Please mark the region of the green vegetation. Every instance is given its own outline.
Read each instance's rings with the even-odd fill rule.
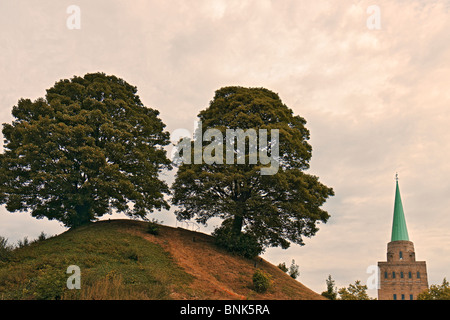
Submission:
[[[260,245],[255,237],[249,234],[242,233],[240,234],[235,234],[230,230],[232,229],[222,226],[214,230],[213,234],[215,241],[216,245],[225,249],[229,252],[248,258],[253,258],[259,255],[263,250],[262,246]]]
[[[330,274],[326,280],[327,290],[321,293],[321,295],[331,300],[336,300],[337,298],[337,287],[335,286],[335,282],[332,278]]]
[[[11,212],[29,210],[33,217],[58,220],[68,227],[76,227],[92,221],[114,210],[132,217],[143,218],[155,209],[170,208],[163,195],[169,192],[167,184],[159,178],[161,171],[172,167],[163,147],[169,143],[169,133],[164,131],[165,125],[158,117],[159,111],[144,106],[137,94],[137,88],[119,78],[101,73],[93,73],[56,82],[54,86],[47,90],[45,97],[36,100],[20,99],[12,109],[13,122],[3,124],[4,152],[0,154],[0,204],[6,204],[6,209]]]
[[[153,235],[158,235],[159,233],[159,222],[155,220],[151,221],[150,220],[147,224],[147,228],[146,232]]]
[[[3,261],[8,261],[11,254],[12,249],[13,251],[13,246],[8,244],[8,239],[4,238],[5,237],[0,236],[0,262]]]
[[[254,272],[253,277],[253,286],[255,291],[259,293],[264,293],[270,288],[271,284],[271,282],[270,275],[259,269],[258,269]]]
[[[356,280],[354,284],[350,284],[348,288],[340,288],[338,292],[340,296],[340,300],[374,300],[369,297],[366,291],[367,291],[367,287],[366,285],[362,285],[360,280]]]
[[[299,266],[296,264],[294,259],[293,259],[289,268],[286,266],[285,262],[279,264],[278,267],[280,269],[284,272],[288,273],[293,279],[296,279],[299,275],[300,274],[299,270]]]
[[[165,196],[171,193],[165,181],[160,180],[160,173],[173,168],[164,148],[170,141],[158,111],[144,106],[137,94],[137,88],[115,76],[108,76],[103,73],[93,73],[58,81],[46,91],[46,95],[33,101],[21,98],[12,109],[13,122],[3,124],[4,150],[0,155],[0,203],[10,212],[29,211],[33,217],[60,221],[71,229],[58,237],[48,238],[43,232],[36,241],[20,240],[15,248],[7,244],[7,239],[0,238],[0,299],[169,299],[174,287],[185,286],[192,278],[171,261],[171,257],[158,245],[142,239],[150,234],[161,240],[160,225],[155,221],[139,226],[142,237],[123,232],[116,222],[91,223],[113,211],[144,220],[153,210],[170,209]],[[217,245],[246,258],[254,258],[268,247],[288,248],[292,242],[303,246],[303,237],[313,237],[316,233],[320,222],[326,223],[330,215],[320,207],[335,193],[315,176],[303,172],[308,169],[312,151],[305,119],[294,114],[275,93],[263,88],[226,87],[217,91],[209,107],[198,114],[205,129],[216,129],[220,134],[248,130],[270,132],[270,142],[259,140],[260,163],[240,160],[254,156],[253,147],[244,148],[244,155],[237,155],[239,147],[232,149],[232,161],[209,163],[181,164],[174,179],[172,203],[180,207],[176,214],[179,221],[193,219],[204,224],[211,218],[219,216],[223,221],[213,234]],[[80,291],[67,289],[67,267],[76,265],[81,269],[83,286]],[[265,293],[270,284],[269,276],[258,271],[253,278],[254,290]],[[294,261],[288,272],[294,280],[299,273]],[[265,174],[270,159],[270,169],[276,169],[276,174]],[[225,146],[229,144],[226,137],[215,143]],[[199,148],[204,151],[205,147],[203,138]],[[245,141],[236,136],[239,145]],[[168,241],[159,243],[164,247]]]
[[[289,269],[288,268],[285,263],[286,262],[283,262],[279,264],[278,265],[277,267],[284,272],[288,272]]]
[[[185,146],[191,146],[184,140],[179,145],[180,150],[196,157],[201,152],[214,158],[212,163],[185,162],[179,166],[172,188],[173,194],[172,203],[181,208],[175,212],[179,220],[195,219],[199,223],[206,224],[209,219],[216,217],[223,219],[222,227],[227,229],[239,239],[240,234],[247,234],[256,239],[261,249],[281,246],[284,250],[292,243],[303,245],[303,237],[313,237],[318,230],[318,224],[327,222],[329,214],[321,208],[329,196],[334,195],[333,189],[321,183],[318,177],[304,172],[309,168],[309,162],[312,156],[312,148],[308,142],[310,136],[305,119],[297,115],[282,102],[278,94],[263,88],[225,87],[218,90],[207,108],[201,111],[198,116],[202,124],[202,131],[197,131],[190,150]],[[268,140],[267,145],[259,142],[259,160],[254,159],[255,139],[246,138],[244,133],[237,137],[237,146],[242,141],[245,147],[235,147],[235,137],[229,138],[227,132],[249,132],[266,130]],[[261,159],[261,153],[271,154],[277,160],[270,163],[275,174],[261,174],[269,168]],[[206,130],[215,129],[213,144],[203,138]],[[220,148],[229,145],[232,139],[233,147],[226,148],[228,152],[220,152]],[[254,147],[249,147],[252,139]],[[279,139],[275,138],[278,131]],[[279,152],[279,157],[274,156]]]
[[[335,281],[332,278],[330,274],[326,280],[327,290],[321,293],[322,296],[328,299],[333,300],[375,300],[377,299],[370,298],[367,292],[368,287],[366,285],[362,285],[360,280],[356,280],[354,284],[349,284],[349,286],[338,289],[335,285]]]
[[[423,292],[418,295],[417,300],[450,300],[450,286],[448,281],[444,277],[442,284],[443,285],[431,285],[428,290],[427,290]]]
[[[169,254],[159,246],[140,237],[132,235],[123,231],[124,224],[131,228],[135,226],[132,221],[103,221],[70,230],[56,237],[34,242],[21,248],[17,248],[8,253],[8,261],[0,261],[0,299],[161,299],[170,299],[170,293],[174,290],[181,290],[191,282],[192,277],[175,264]],[[81,290],[67,290],[66,282],[70,274],[65,273],[69,265],[76,265],[80,267],[81,273]]]

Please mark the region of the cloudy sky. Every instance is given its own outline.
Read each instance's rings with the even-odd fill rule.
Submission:
[[[218,88],[230,85],[267,88],[279,94],[284,103],[308,121],[313,151],[310,173],[318,175],[323,183],[334,188],[336,195],[324,205],[331,217],[314,238],[305,240],[306,246],[292,246],[289,250],[269,249],[263,257],[275,264],[285,262],[289,265],[293,258],[300,267],[300,281],[319,293],[325,290],[325,280],[330,273],[340,288],[358,280],[366,283],[368,267],[386,259],[386,245],[390,238],[395,186],[395,172],[399,173],[400,185],[410,238],[415,245],[417,259],[427,261],[429,284],[442,283],[443,277],[450,277],[450,160],[450,1],[413,0],[393,1],[216,0],[122,1],[115,0],[77,1],[60,1],[2,0],[0,6],[0,123],[12,122],[11,109],[21,97],[35,99],[42,96],[57,80],[99,71],[115,75],[136,86],[144,104],[158,110],[169,131],[181,128],[192,130],[197,113],[206,107]],[[14,243],[26,236],[33,240],[42,231],[52,236],[65,230],[58,222],[32,219],[27,213],[8,213],[3,205],[0,209],[0,234]],[[80,8],[80,29],[70,29],[71,15],[66,8],[74,4]],[[151,214],[155,218],[175,227],[173,211]],[[214,227],[210,225],[200,230],[207,233]]]

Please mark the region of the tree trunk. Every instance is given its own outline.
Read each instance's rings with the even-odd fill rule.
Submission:
[[[76,216],[73,222],[72,223],[72,227],[77,227],[87,223],[91,221],[90,214],[90,205],[89,203],[85,203],[82,205],[77,205],[75,206]]]
[[[236,236],[239,236],[241,233],[241,231],[243,223],[243,217],[239,215],[235,215],[232,226],[232,234]]]

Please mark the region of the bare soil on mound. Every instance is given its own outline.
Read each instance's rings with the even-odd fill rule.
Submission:
[[[176,263],[195,278],[186,292],[173,292],[171,296],[175,299],[204,299],[221,300],[225,299],[280,300],[321,300],[326,299],[305,286],[282,271],[274,265],[259,257],[255,259],[248,259],[231,254],[213,244],[213,238],[209,235],[184,229],[165,226],[159,226],[159,235],[147,234],[143,223],[139,223],[140,228],[132,227],[127,228],[127,232],[136,234],[150,241],[158,244],[171,254]],[[272,281],[271,286],[267,292],[262,294],[253,291],[252,279],[254,272],[258,268],[270,275]]]

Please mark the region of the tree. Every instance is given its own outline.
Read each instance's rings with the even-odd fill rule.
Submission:
[[[293,259],[289,268],[288,272],[289,276],[290,276],[294,279],[296,279],[299,275],[300,274],[299,270],[299,266],[296,264],[294,259]]]
[[[308,143],[309,133],[305,126],[306,122],[302,117],[293,115],[293,111],[282,102],[278,95],[264,88],[225,87],[216,91],[215,95],[208,108],[200,112],[198,116],[201,124],[192,142],[181,141],[179,145],[183,146],[183,163],[180,164],[172,187],[173,193],[172,203],[180,208],[175,212],[179,221],[193,219],[204,225],[210,218],[217,217],[223,219],[220,227],[216,229],[216,234],[232,235],[230,241],[239,242],[241,237],[246,236],[257,241],[262,250],[268,246],[288,248],[291,242],[303,245],[303,236],[310,237],[316,234],[320,222],[326,222],[330,215],[320,208],[328,197],[334,195],[333,190],[319,182],[318,177],[304,173],[309,167],[312,149]],[[259,132],[259,142],[251,133]],[[268,141],[270,131],[270,142],[263,141],[264,133]],[[255,161],[257,155],[256,148],[259,148],[259,160]],[[270,153],[270,169],[267,166]],[[257,147],[251,146],[252,142],[257,143]],[[226,147],[226,153],[221,149]]]
[[[448,281],[444,277],[442,284],[443,285],[431,285],[430,288],[421,293],[417,296],[417,300],[450,300],[450,286]]]
[[[321,295],[331,300],[336,300],[337,298],[337,289],[335,285],[335,281],[332,278],[330,274],[326,280],[327,290],[321,293]]]
[[[119,78],[98,72],[80,77],[76,76],[69,80],[61,80],[48,90],[45,97],[36,100],[20,99],[11,111],[15,119],[11,124],[4,124],[5,150],[0,156],[0,204],[5,204],[9,212],[30,210],[33,217],[60,220],[66,227],[76,227],[116,210],[133,217],[143,218],[154,209],[170,208],[163,195],[169,193],[169,187],[158,178],[162,170],[172,168],[163,146],[169,144],[169,133],[164,131],[165,126],[158,117],[159,111],[144,106],[137,94],[137,88]]]
[[[361,285],[360,280],[356,280],[354,284],[350,284],[348,288],[342,288],[338,291],[341,300],[373,300],[368,295],[366,291],[367,291],[367,286],[365,285]]]
[[[295,260],[293,259],[289,268],[286,266],[285,262],[278,264],[278,268],[287,273],[294,279],[296,279],[299,275],[299,267],[296,263],[295,265]]]

